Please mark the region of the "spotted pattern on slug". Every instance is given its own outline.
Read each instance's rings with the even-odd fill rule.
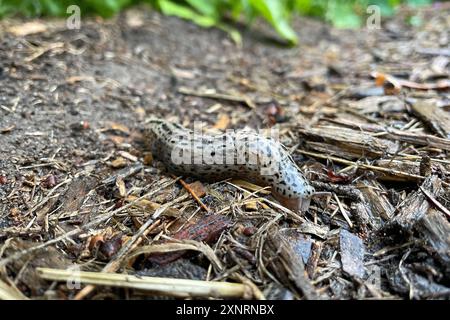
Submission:
[[[205,180],[217,180],[229,178],[240,178],[260,184],[272,186],[272,194],[281,198],[307,200],[306,209],[314,190],[292,160],[288,153],[276,141],[262,136],[252,131],[241,131],[212,136],[202,135],[195,136],[194,132],[179,125],[162,120],[151,120],[146,128],[145,133],[153,154],[155,158],[163,162],[170,171],[180,175],[186,175]],[[182,157],[183,161],[178,160]]]

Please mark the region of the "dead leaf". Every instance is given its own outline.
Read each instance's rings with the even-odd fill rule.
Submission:
[[[148,166],[152,164],[153,160],[153,156],[152,153],[148,152],[149,153],[145,153],[144,156],[143,160],[143,164]]]
[[[245,206],[246,210],[253,211],[257,211],[258,207],[258,201],[255,199],[253,199],[245,203]]]
[[[340,233],[340,243],[341,255],[342,269],[347,273],[352,276],[360,278],[364,276],[365,272],[364,263],[363,264],[364,259],[365,247],[363,242],[360,238],[356,236],[344,229],[342,229]]]
[[[207,194],[206,193],[205,189],[203,185],[200,181],[196,181],[190,184],[189,183],[189,188],[200,198]]]
[[[122,168],[126,166],[127,164],[126,160],[122,157],[119,157],[112,161],[110,165],[114,168]]]
[[[387,81],[386,76],[385,74],[379,73],[374,73],[373,76],[375,78],[375,82],[376,86],[383,86],[386,81]]]
[[[124,137],[115,135],[110,135],[108,138],[116,145],[120,145],[124,143],[125,139]]]
[[[41,183],[41,186],[47,189],[53,188],[57,183],[57,179],[55,175],[50,174],[50,175],[45,178]]]
[[[344,183],[349,183],[351,179],[349,176],[341,174],[337,174],[330,169],[327,170],[327,175],[330,182],[335,183],[341,183],[346,184]]]
[[[88,248],[90,251],[94,248],[98,246],[100,242],[101,243],[104,242],[104,235],[102,234],[99,234],[95,235],[90,238]]]
[[[146,113],[145,109],[141,107],[138,107],[134,109],[134,111],[138,116],[139,120],[141,120],[142,121],[145,117]]]
[[[105,239],[105,241],[101,242],[100,245],[99,250],[107,260],[109,260],[121,249],[123,242],[122,235],[118,234],[113,237],[109,239]]]
[[[126,126],[122,124],[118,123],[112,122],[109,127],[110,130],[118,131],[124,133],[128,135],[130,134],[130,129]]]
[[[8,180],[6,176],[0,175],[0,185],[3,185],[7,183],[8,181]]]
[[[382,86],[384,89],[384,93],[387,95],[396,95],[400,93],[402,86],[396,78],[387,74],[380,73],[376,72],[375,72],[371,75],[375,78],[375,82],[377,86]]]
[[[219,130],[223,130],[227,129],[227,128],[230,123],[230,119],[228,115],[226,114],[220,114],[216,123],[213,127],[214,128]]]
[[[137,201],[134,206],[143,209],[147,211],[153,212],[161,206],[159,203],[157,203],[144,199]],[[163,216],[168,216],[179,217],[180,215],[179,211],[176,209],[171,208],[167,208],[164,212]],[[137,198],[136,196],[130,195],[131,196],[127,196],[125,200],[128,202],[132,202],[136,200]]]

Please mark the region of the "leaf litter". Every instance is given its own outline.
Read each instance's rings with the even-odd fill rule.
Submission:
[[[250,32],[243,32],[243,46],[238,48],[226,34],[216,29],[204,30],[176,18],[163,18],[157,13],[132,9],[110,21],[87,20],[79,31],[66,30],[63,23],[39,21],[26,25],[14,20],[1,24],[0,83],[0,298],[66,299],[111,298],[153,299],[158,297],[271,299],[441,299],[450,297],[450,252],[448,210],[450,206],[448,59],[445,37],[450,24],[448,9],[418,11],[425,22],[420,26],[406,25],[406,11],[387,21],[384,30],[341,31],[305,17],[292,23],[300,38],[299,46],[283,50]],[[319,192],[305,216],[294,213],[273,201],[268,190],[244,181],[195,181],[188,177],[173,177],[150,154],[141,133],[146,118],[156,116],[187,126],[201,120],[209,130],[278,127],[282,142]],[[75,289],[68,285],[74,276],[73,270],[78,272],[81,288]],[[255,24],[258,34],[270,34],[264,25]],[[134,15],[139,17],[138,27],[131,22]]]

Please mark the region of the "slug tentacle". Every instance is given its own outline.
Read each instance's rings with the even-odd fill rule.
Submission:
[[[307,210],[314,190],[283,146],[271,138],[267,138],[252,131],[229,132],[212,136],[189,130],[177,124],[158,119],[151,119],[145,129],[147,139],[150,144],[151,150],[155,158],[163,162],[169,170],[177,174],[191,176],[205,180],[216,180],[228,178],[240,178],[260,184],[271,186],[273,196],[283,205],[293,210],[302,212]]]

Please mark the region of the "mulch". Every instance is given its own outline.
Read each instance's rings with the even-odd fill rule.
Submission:
[[[276,36],[267,26],[257,23],[250,29],[242,29],[244,42],[240,48],[221,30],[199,28],[191,23],[146,10],[131,9],[110,20],[87,18],[79,30],[67,30],[63,20],[36,20],[30,26],[18,20],[0,21],[0,298],[37,299],[138,299],[204,297],[256,299],[442,299],[450,296],[450,158],[450,99],[449,9],[430,8],[419,10],[403,10],[394,18],[383,20],[382,30],[337,30],[322,22],[302,17],[293,22],[301,43],[296,48],[285,48],[275,41]],[[170,175],[146,148],[142,130],[149,117],[160,117],[189,127],[195,121],[202,122],[209,133],[246,128],[278,128],[281,140],[320,195],[314,197],[309,211],[301,216],[279,205],[267,190],[241,180],[208,182]],[[421,24],[413,27],[408,22],[412,15]]]

